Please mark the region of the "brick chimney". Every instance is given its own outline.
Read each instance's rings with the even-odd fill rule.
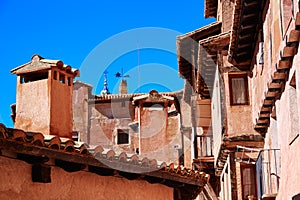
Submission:
[[[65,65],[62,61],[45,59],[38,55],[33,55],[31,61],[12,70],[11,73],[17,75],[17,83],[16,106],[15,120],[14,127],[25,131],[40,132],[44,134],[55,135],[62,137],[72,138],[72,103],[73,81],[74,78],[79,75],[79,71],[72,69],[69,65]]]
[[[120,83],[119,90],[119,94],[127,94],[128,92],[127,81],[123,79],[122,79]]]

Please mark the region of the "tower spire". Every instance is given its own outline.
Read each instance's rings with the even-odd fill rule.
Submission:
[[[107,75],[108,73],[106,70],[104,73],[104,84],[103,88],[101,92],[102,95],[110,94],[108,87],[107,79]]]

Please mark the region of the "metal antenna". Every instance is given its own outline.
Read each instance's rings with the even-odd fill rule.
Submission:
[[[139,41],[137,41],[138,53],[138,93],[140,93],[140,54]]]

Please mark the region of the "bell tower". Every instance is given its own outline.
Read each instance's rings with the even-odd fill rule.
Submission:
[[[38,55],[33,55],[31,61],[12,70],[11,73],[17,75],[16,113],[14,128],[21,129],[25,131],[40,132],[44,134],[55,135],[62,137],[72,138],[72,103],[73,81],[74,78],[79,75],[79,71],[71,68],[71,66],[65,64],[59,60],[53,60],[45,59]]]

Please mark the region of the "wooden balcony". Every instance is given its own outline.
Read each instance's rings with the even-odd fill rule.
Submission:
[[[213,165],[214,160],[213,153],[213,136],[211,135],[197,135],[196,137],[195,135],[194,146],[194,153],[195,157],[193,160],[194,165],[199,167],[195,167],[198,168],[201,166],[200,168],[211,168]]]

